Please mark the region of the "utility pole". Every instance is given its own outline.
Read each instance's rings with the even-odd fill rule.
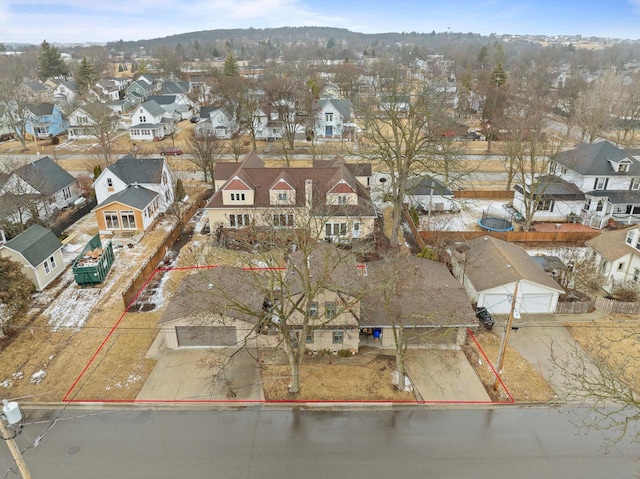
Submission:
[[[23,419],[17,403],[15,402],[9,402],[5,399],[3,401],[4,405],[2,409],[3,414],[0,417],[0,432],[3,438],[6,442],[15,461],[21,473],[23,479],[32,479],[32,478],[20,451],[16,444],[14,439],[16,435],[15,431],[7,427],[18,423]]]
[[[509,333],[510,333],[515,313],[515,309],[517,301],[517,295],[519,283],[519,280],[516,280],[515,285],[511,308],[509,317],[505,326],[501,342],[498,358],[496,365],[496,376],[493,387],[495,392],[496,390],[497,392],[499,383],[497,374],[499,376],[502,366],[502,364],[507,345]]]

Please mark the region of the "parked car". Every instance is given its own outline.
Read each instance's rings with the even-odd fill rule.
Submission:
[[[183,153],[181,149],[177,148],[169,147],[171,148],[163,148],[160,153],[161,155],[168,156],[175,156],[182,155]]]
[[[495,322],[491,315],[486,307],[477,307],[475,315],[481,325],[485,327],[486,329],[491,330]]]

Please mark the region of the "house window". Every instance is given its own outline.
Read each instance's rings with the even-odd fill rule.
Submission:
[[[618,264],[618,271],[622,271],[624,267],[625,263],[623,262],[622,262]]]
[[[278,195],[278,201],[285,202],[287,201],[288,196],[287,192],[279,192]]]
[[[629,172],[630,167],[630,163],[627,161],[625,161],[618,164],[618,172]]]
[[[550,199],[544,199],[546,200],[541,200],[537,202],[536,207],[536,211],[546,211],[553,212],[554,202],[554,200]]]
[[[631,179],[630,186],[630,190],[639,190],[640,188],[640,178],[636,177],[635,177]]]
[[[597,190],[602,190],[606,189],[608,182],[608,178],[596,178],[594,184],[594,189]]]
[[[633,281],[638,282],[640,279],[640,270],[639,268],[635,268],[634,270],[633,277]]]
[[[332,122],[333,120],[333,113],[329,112],[330,113],[325,113],[325,122]]]
[[[69,187],[65,188],[64,187],[63,192],[64,200],[70,199],[71,198],[71,194],[70,189]]]
[[[113,182],[112,178],[107,178],[107,186],[110,188],[114,187],[113,186]]]
[[[604,272],[606,271],[606,269],[608,262],[607,263],[606,259],[603,259],[601,263],[601,271]]]
[[[317,317],[318,315],[318,303],[313,301],[309,307],[308,316],[311,317]]]
[[[326,223],[325,228],[325,232],[327,237],[336,236],[347,236],[347,223]]]
[[[43,264],[46,276],[47,275],[49,275],[51,271],[48,260],[45,260]]]
[[[332,319],[336,317],[337,313],[336,303],[334,302],[325,302],[325,315],[327,319]]]
[[[343,344],[344,340],[344,331],[333,331],[333,344]]]
[[[136,229],[135,216],[133,211],[121,211],[121,215],[122,225],[123,229]]]
[[[164,185],[166,185],[168,181],[166,172],[164,170],[162,176],[162,181]]]
[[[105,211],[104,214],[105,222],[107,229],[119,229],[119,220],[118,216],[117,211]]]
[[[142,115],[140,115],[139,120],[140,123],[146,123],[146,116]]]
[[[276,227],[292,227],[294,224],[294,218],[293,214],[272,214],[272,225]]]
[[[596,212],[600,212],[603,210],[604,206],[604,200],[598,200],[597,204],[596,205]]]
[[[347,196],[345,195],[339,195],[338,198],[338,204],[347,204]]]
[[[245,199],[245,194],[243,193],[231,193],[231,200],[234,201],[244,201]]]
[[[246,227],[250,225],[250,216],[247,214],[229,214],[229,223],[230,227]]]
[[[49,262],[51,266],[51,268],[52,270],[56,268],[56,262],[54,256],[52,256],[49,258]]]
[[[306,335],[306,336],[305,340],[306,344],[313,344],[314,342],[314,333],[313,331],[309,331]]]
[[[625,240],[627,244],[632,245],[636,231],[637,230],[632,230],[627,233],[626,238]]]

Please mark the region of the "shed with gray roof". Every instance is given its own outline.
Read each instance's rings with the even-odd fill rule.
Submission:
[[[63,272],[65,268],[62,252],[62,244],[52,231],[38,224],[32,226],[0,247],[0,255],[21,264],[23,273],[34,283],[37,291],[41,291]]]

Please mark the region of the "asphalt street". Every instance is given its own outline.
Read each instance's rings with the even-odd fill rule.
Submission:
[[[68,408],[51,428],[58,411],[27,411],[24,431],[17,439],[25,460],[34,478],[60,479],[65,478],[259,478],[263,479],[299,477],[312,478],[492,478],[629,478],[638,471],[637,448],[626,439],[605,454],[599,449],[605,439],[601,431],[579,436],[572,421],[579,417],[580,409],[510,408],[482,410],[429,410],[423,409],[343,411],[324,411],[249,409],[235,411],[137,410],[92,411]],[[8,448],[0,446],[0,474],[8,471],[11,463]],[[10,471],[5,477],[19,477]]]

